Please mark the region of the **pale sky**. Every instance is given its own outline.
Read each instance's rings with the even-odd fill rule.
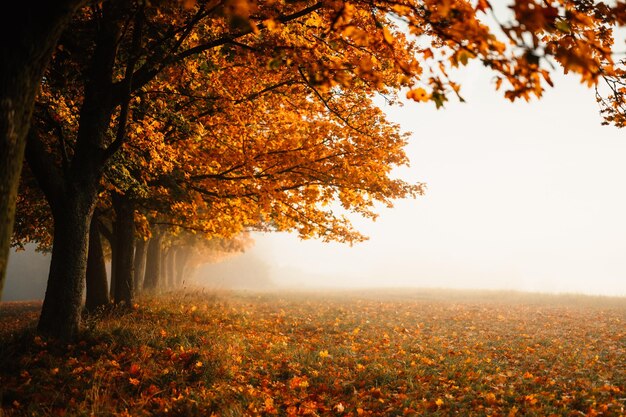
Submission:
[[[264,259],[275,280],[292,286],[403,286],[504,289],[613,295],[626,295],[626,132],[602,125],[593,91],[583,86],[573,77],[556,77],[556,89],[549,90],[541,101],[510,103],[493,90],[489,74],[479,66],[461,76],[466,103],[449,102],[442,111],[430,105],[408,103],[402,108],[385,108],[390,118],[412,134],[407,151],[411,161],[411,168],[398,170],[398,175],[409,180],[427,182],[427,194],[414,200],[399,201],[394,209],[380,211],[380,218],[374,223],[355,218],[355,224],[370,237],[370,241],[351,247],[314,241],[302,241],[287,233],[256,235],[256,246],[243,257]]]

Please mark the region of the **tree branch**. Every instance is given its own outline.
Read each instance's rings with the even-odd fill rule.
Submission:
[[[183,61],[187,58],[228,43],[232,43],[238,39],[253,32],[252,27],[231,35],[227,35],[203,44],[193,47],[174,55],[167,56],[163,56],[158,65],[151,67],[147,65],[143,65],[134,75],[131,91],[135,91],[147,84],[165,68],[169,65]],[[287,23],[309,14],[322,8],[324,2],[319,2],[312,5],[290,15],[280,16],[277,20],[281,23]],[[267,28],[265,23],[258,23],[256,27],[260,30]],[[190,29],[201,19],[193,20],[188,24]]]
[[[125,95],[122,102],[118,122],[118,127],[115,140],[107,147],[103,153],[103,161],[107,161],[113,154],[119,150],[126,139],[126,132],[128,121],[129,109],[132,90],[132,81],[136,65],[139,57],[139,53],[141,46],[141,39],[144,21],[143,5],[136,13],[132,42],[131,52],[125,73],[125,77],[122,82],[125,89]]]
[[[65,189],[62,175],[59,171],[55,162],[51,155],[47,152],[43,143],[37,133],[33,124],[28,132],[25,154],[26,160],[31,170],[52,208],[59,202]]]

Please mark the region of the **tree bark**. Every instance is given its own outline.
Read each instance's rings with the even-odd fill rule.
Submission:
[[[162,284],[162,234],[158,226],[153,226],[153,234],[148,244],[146,266],[145,276],[143,286],[144,291],[155,292]]]
[[[113,299],[115,304],[122,304],[126,306],[132,306],[133,300],[133,278],[135,231],[133,202],[127,196],[113,193],[112,200],[116,218],[114,223],[115,243],[112,253],[112,263],[115,269],[115,282],[114,295]]]
[[[136,295],[140,293],[143,287],[143,282],[145,274],[146,264],[146,257],[147,253],[148,243],[142,236],[136,239],[135,247],[134,268],[134,278],[133,282],[134,286],[134,291]]]
[[[80,309],[86,272],[89,226],[98,195],[100,183],[108,156],[107,147],[110,142],[109,129],[115,106],[113,96],[113,74],[122,22],[122,16],[116,8],[117,2],[105,2],[90,67],[86,78],[76,142],[71,163],[60,168],[34,128],[30,130],[27,145],[26,156],[31,170],[37,179],[52,209],[54,220],[54,233],[51,265],[48,284],[38,327],[40,333],[64,339],[73,339],[77,334],[80,323]]]
[[[73,192],[65,193],[63,200],[55,202],[52,208],[54,219],[54,227],[53,246],[50,269],[46,292],[38,327],[40,333],[67,340],[75,339],[79,329],[82,298],[86,275],[89,228],[97,194],[95,186],[92,190],[72,188]]]
[[[4,40],[0,46],[0,295],[1,297],[6,274],[10,244],[14,223],[17,192],[24,154],[36,93],[55,46],[63,30],[73,15],[86,0],[66,0],[54,1],[36,0],[25,2],[3,2],[0,8],[0,14],[5,17],[0,28],[0,34]]]
[[[106,242],[108,246],[109,254],[108,252],[110,258],[113,251],[114,241],[113,225],[111,224],[110,226],[104,222],[99,218],[99,231],[102,237]],[[109,302],[112,298],[112,294],[110,289],[114,282],[112,273],[114,268],[110,265],[111,266],[110,270],[111,274],[107,283]],[[107,260],[105,255],[105,266]],[[111,259],[109,258],[109,262],[111,263]],[[105,249],[103,246],[103,253]]]
[[[90,228],[88,254],[86,276],[86,304],[85,306],[88,311],[93,311],[109,304],[107,275],[106,270],[99,223],[95,216],[92,216]]]

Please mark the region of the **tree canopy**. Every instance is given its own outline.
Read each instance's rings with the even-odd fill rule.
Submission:
[[[620,2],[611,5],[581,1],[515,1],[502,21],[487,1],[446,0],[268,1],[241,0],[168,2],[108,1],[81,8],[61,38],[43,78],[28,141],[26,160],[51,210],[46,212],[27,177],[24,181],[16,242],[33,239],[52,245],[53,262],[39,330],[66,337],[75,334],[86,264],[89,230],[94,209],[108,215],[119,242],[134,241],[135,235],[150,236],[149,225],[196,231],[209,239],[229,239],[251,228],[270,230],[296,230],[301,236],[353,242],[363,239],[341,212],[348,210],[374,219],[376,203],[391,205],[394,199],[420,195],[424,188],[393,177],[393,168],[409,163],[403,150],[407,137],[376,105],[375,97],[396,104],[401,96],[442,107],[452,96],[462,100],[462,86],[451,77],[451,70],[476,59],[494,74],[494,87],[511,100],[540,97],[558,65],[592,87],[604,79],[611,88],[609,96],[601,96],[607,123],[623,124],[623,69],[613,59],[613,29],[625,23],[626,7]],[[120,244],[113,252],[128,291],[124,299],[131,300],[133,247]],[[53,224],[39,225],[51,216]]]

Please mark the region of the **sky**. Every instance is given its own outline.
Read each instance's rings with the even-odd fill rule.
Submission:
[[[436,110],[434,106],[407,102],[402,108],[383,107],[390,118],[412,134],[407,149],[412,166],[395,171],[398,177],[428,184],[426,195],[413,200],[398,201],[393,209],[382,209],[376,223],[354,218],[354,224],[369,237],[369,241],[352,246],[310,240],[304,241],[289,233],[256,234],[256,246],[235,263],[264,260],[275,282],[295,288],[323,286],[335,288],[361,286],[472,288],[626,296],[626,132],[602,125],[593,91],[580,84],[576,77],[556,77],[556,88],[547,91],[541,101],[510,103],[494,90],[490,74],[479,67],[471,67],[460,76],[466,103],[449,102],[444,109]]]

